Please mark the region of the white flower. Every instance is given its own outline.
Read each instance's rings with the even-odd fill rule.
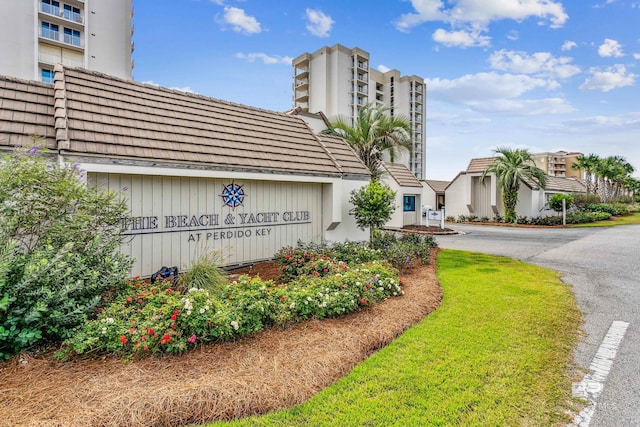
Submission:
[[[107,332],[107,328],[105,327],[103,327],[101,331],[103,333],[101,334],[106,334]]]
[[[192,311],[191,310],[187,310],[186,313],[186,315],[190,315]]]
[[[205,310],[206,309],[202,308],[200,310],[199,308],[199,313],[202,314],[204,314]]]
[[[290,309],[294,309],[295,307],[295,302],[292,302],[289,307]]]
[[[234,329],[234,330],[238,330],[239,329],[239,325],[237,321],[233,321],[232,320],[231,325]]]
[[[304,304],[307,305],[308,305],[309,301],[304,301]]]
[[[208,305],[205,305],[204,308],[205,310],[209,310],[210,309]]]
[[[198,291],[198,288],[193,287],[188,290],[189,293]]]
[[[112,318],[107,318],[106,321],[106,323],[111,324],[112,324],[116,321]]]

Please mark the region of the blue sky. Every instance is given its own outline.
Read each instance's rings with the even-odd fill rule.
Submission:
[[[292,107],[292,57],[338,43],[368,51],[372,68],[397,69],[403,74],[423,76],[427,84],[427,179],[451,180],[466,167],[471,158],[491,156],[497,146],[525,148],[534,153],[563,150],[597,154],[603,157],[620,154],[640,170],[640,30],[640,0],[383,0],[355,1],[321,0],[313,1],[219,0],[134,0],[135,79],[275,111],[284,111]]]

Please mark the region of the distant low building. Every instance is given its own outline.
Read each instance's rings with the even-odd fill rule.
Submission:
[[[496,216],[504,216],[504,210],[502,204],[502,193],[500,188],[497,184],[495,174],[489,174],[482,180],[483,171],[494,162],[496,158],[476,158],[471,160],[466,170],[458,174],[448,185],[445,190],[446,204],[446,215],[456,217],[461,215],[492,219]],[[546,216],[556,213],[548,209],[548,203],[551,196],[557,193],[586,193],[586,187],[582,181],[576,178],[548,176],[546,188],[540,188],[534,183],[527,180],[522,183],[518,195],[517,216],[535,217]]]
[[[573,152],[560,151],[556,152],[548,152],[532,154],[537,167],[544,171],[548,176],[584,179],[584,170],[580,169],[574,169],[573,165],[577,163],[577,158],[583,154],[579,152]]]
[[[445,207],[445,190],[449,183],[449,181],[430,180],[422,181],[423,185],[423,205],[430,207],[430,209],[435,210],[439,210]]]

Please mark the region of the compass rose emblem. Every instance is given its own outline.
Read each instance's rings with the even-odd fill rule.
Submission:
[[[237,207],[242,205],[245,197],[246,196],[242,185],[238,185],[233,180],[232,183],[228,185],[225,185],[222,194],[220,194],[224,204],[234,209]]]

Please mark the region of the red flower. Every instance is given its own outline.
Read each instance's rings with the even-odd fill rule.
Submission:
[[[172,290],[173,289],[169,288],[165,291],[168,293],[172,292]]]
[[[133,334],[134,334],[136,330],[134,329],[136,328],[130,328],[130,333]]]
[[[148,335],[153,335],[154,333],[153,329],[151,328],[149,328],[147,332],[148,332]]]
[[[279,299],[281,299],[281,301],[285,301],[286,297],[285,299],[285,296],[283,296]]]
[[[179,309],[178,311],[177,309],[173,311],[174,316],[175,315],[179,314]]]
[[[138,303],[142,303],[144,301],[142,299],[138,299],[137,301]]]
[[[133,300],[132,299],[131,297],[127,297],[126,301],[127,299],[127,303],[128,301],[129,303]]]
[[[144,351],[148,351],[148,346],[145,346],[143,347]]]
[[[176,321],[177,317],[177,315],[173,314],[175,315],[172,315],[170,319],[173,321]]]
[[[123,346],[127,343],[127,338],[123,335],[122,334],[119,338]]]
[[[361,304],[366,305],[367,303],[366,299],[364,298],[363,297],[360,301]]]
[[[175,330],[176,328],[176,324],[171,324],[170,327]]]
[[[144,341],[146,340],[146,336],[144,334],[142,337],[141,335],[141,340]]]
[[[323,269],[323,273],[327,273],[329,271],[327,269]]]
[[[194,343],[196,341],[196,337],[197,338],[195,334],[194,334],[189,338],[186,340],[190,343]]]
[[[160,343],[161,344],[165,344],[169,342],[171,338],[170,335],[171,334],[165,334],[162,339]]]
[[[135,275],[134,280],[139,280],[140,276],[136,276]]]

